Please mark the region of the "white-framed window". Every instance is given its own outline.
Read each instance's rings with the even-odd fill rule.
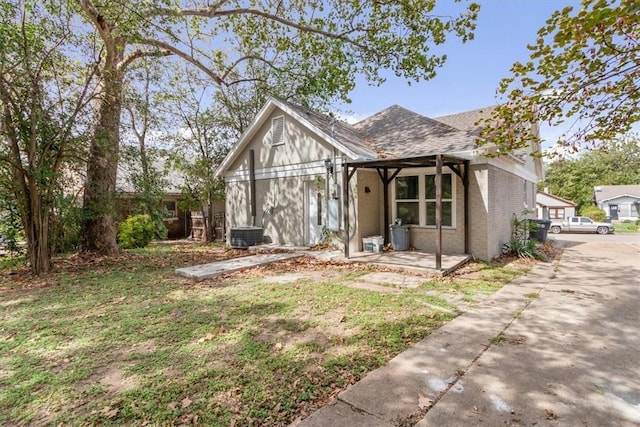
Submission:
[[[565,217],[565,209],[563,208],[549,208],[549,219],[558,219],[563,220]]]
[[[452,174],[442,174],[442,225],[450,227],[453,225],[453,182]],[[436,226],[436,196],[435,175],[425,175],[425,189],[426,211],[426,226]]]
[[[178,218],[177,205],[175,200],[164,200],[162,201],[165,218],[166,219],[173,219]]]
[[[436,214],[435,207],[436,203],[435,188],[435,172],[421,170],[417,173],[409,172],[405,175],[401,175],[396,178],[393,187],[393,217],[402,219],[403,224],[430,227],[434,227]],[[452,173],[442,173],[442,226],[449,228],[455,228],[456,224],[455,214],[456,210],[455,196],[456,192],[455,177]]]
[[[284,116],[280,116],[272,118],[271,137],[271,145],[281,145],[285,143],[284,134]]]
[[[414,175],[412,176],[403,176],[395,178],[395,196],[396,200],[395,204],[396,208],[396,213],[395,217],[402,219],[403,224],[420,225],[420,208],[419,185],[419,176]]]

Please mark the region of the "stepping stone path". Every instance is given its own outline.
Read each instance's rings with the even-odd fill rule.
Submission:
[[[302,254],[286,253],[280,253],[276,254],[263,254],[232,259],[206,264],[183,268],[176,269],[174,274],[199,281],[211,278],[215,276],[232,272],[257,266],[264,265],[283,260],[299,257]]]

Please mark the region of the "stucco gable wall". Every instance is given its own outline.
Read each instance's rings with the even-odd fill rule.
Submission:
[[[239,154],[238,158],[232,163],[227,172],[238,170],[248,170],[249,164],[247,152],[252,148],[255,153],[255,166],[256,170],[274,167],[308,163],[333,157],[334,153],[333,147],[313,133],[299,122],[281,110],[276,108],[257,131],[252,139]],[[272,145],[272,119],[284,116],[284,144]]]

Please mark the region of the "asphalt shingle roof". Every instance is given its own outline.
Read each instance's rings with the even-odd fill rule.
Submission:
[[[397,105],[394,105],[353,125],[367,141],[372,145],[380,158],[408,158],[436,154],[440,154],[471,149],[475,148],[474,138],[464,132],[438,121],[413,112]]]
[[[364,159],[376,159],[376,154],[371,145],[367,144],[361,134],[351,125],[332,116],[326,115],[295,104],[287,103],[288,107],[330,136],[334,138],[339,142],[349,147],[355,153]]]
[[[626,195],[629,195],[635,197],[640,198],[640,185],[605,185],[603,186],[596,186],[594,189],[595,198],[598,203],[602,201]]]
[[[481,119],[488,117],[495,107],[493,106],[487,107],[459,113],[434,118],[441,122],[458,129],[467,131],[477,136],[480,132],[480,127],[475,124]]]

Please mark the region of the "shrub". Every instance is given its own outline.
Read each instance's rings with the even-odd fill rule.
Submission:
[[[595,221],[602,222],[606,220],[606,212],[603,210],[595,206],[588,206],[580,209],[580,215],[588,217]]]
[[[119,225],[118,242],[119,246],[124,249],[140,248],[145,247],[150,243],[154,236],[155,232],[155,225],[150,215],[145,214],[143,215],[134,215],[129,217]]]

